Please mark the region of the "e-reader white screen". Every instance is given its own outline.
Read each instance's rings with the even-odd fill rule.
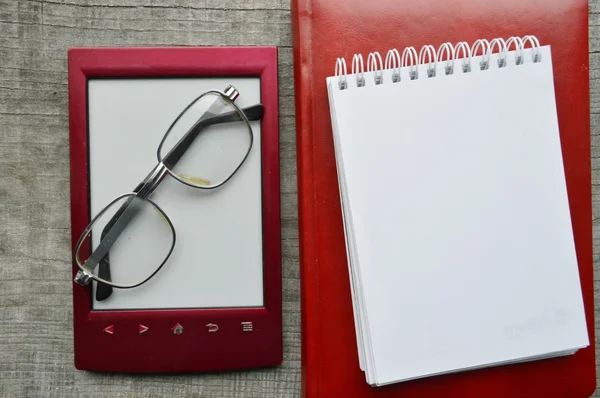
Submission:
[[[189,308],[257,307],[263,305],[262,210],[261,203],[261,135],[260,122],[251,122],[254,140],[249,156],[232,179],[219,188],[207,191],[188,187],[168,175],[150,198],[165,211],[174,226],[177,238],[174,250],[162,269],[144,285],[130,289],[114,289],[111,297],[103,301],[93,300],[93,310]],[[183,109],[197,97],[208,90],[224,90],[227,85],[234,85],[241,94],[235,103],[241,108],[260,103],[260,81],[258,77],[224,78],[149,78],[89,79],[88,84],[88,132],[90,209],[92,218],[115,198],[134,189],[157,163],[157,148],[170,125]]]

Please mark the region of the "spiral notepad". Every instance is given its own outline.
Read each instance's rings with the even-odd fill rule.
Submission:
[[[428,376],[570,354],[589,345],[572,230],[555,101],[551,49],[533,36],[456,43],[388,51],[384,58],[378,52],[337,59],[334,74],[326,79],[345,233],[360,366],[365,371],[367,382],[376,386]]]

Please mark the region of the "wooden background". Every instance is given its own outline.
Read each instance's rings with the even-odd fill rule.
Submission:
[[[280,398],[300,396],[300,311],[293,80],[289,0],[88,0],[0,0],[0,397],[83,396],[89,397],[176,396]],[[268,370],[202,375],[110,375],[76,371],[73,366],[70,260],[69,171],[67,84],[67,48],[73,46],[145,46],[149,45],[277,45],[279,53],[283,276],[284,342],[284,362],[280,367]],[[594,266],[598,268],[600,212],[600,134],[600,0],[590,0],[590,56],[593,188],[594,194]]]

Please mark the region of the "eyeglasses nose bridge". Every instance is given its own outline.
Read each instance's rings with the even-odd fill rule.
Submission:
[[[143,184],[141,184],[141,188],[136,192],[136,196],[142,199],[147,199],[151,195],[161,182],[168,173],[167,167],[161,161],[152,170],[145,179]]]

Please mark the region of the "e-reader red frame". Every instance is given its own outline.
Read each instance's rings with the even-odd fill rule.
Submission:
[[[258,308],[129,310],[107,311],[92,311],[91,288],[73,284],[75,368],[88,370],[122,372],[203,372],[271,366],[282,362],[282,349],[281,249],[277,65],[277,49],[273,47],[206,47],[186,48],[175,47],[171,48],[73,48],[68,52],[70,136],[72,247],[89,222],[87,90],[87,79],[97,77],[136,78],[256,76],[260,78],[260,93],[264,111],[261,123],[263,250],[264,307]],[[184,333],[177,335],[172,332],[172,327],[178,323],[184,327]],[[241,322],[252,322],[252,331],[244,331]],[[218,324],[218,333],[209,332],[208,323]],[[76,275],[77,267],[73,263],[72,276]],[[150,329],[141,334],[142,325]]]

